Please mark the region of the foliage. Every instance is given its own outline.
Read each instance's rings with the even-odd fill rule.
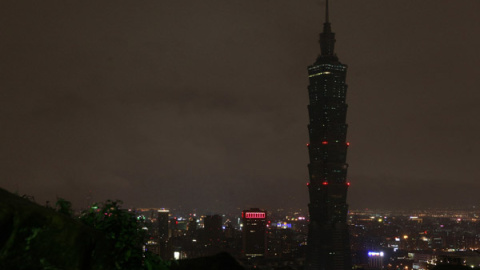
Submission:
[[[95,204],[89,209],[83,212],[80,218],[82,222],[96,229],[101,231],[106,235],[107,239],[111,240],[113,244],[113,248],[111,254],[115,262],[116,269],[140,269],[142,258],[142,242],[143,238],[142,231],[134,216],[130,212],[120,210],[121,201],[108,201],[102,205]]]
[[[2,230],[0,234],[0,269],[37,270],[76,270],[80,269],[91,270],[119,270],[123,269],[134,270],[138,269],[147,270],[168,270],[169,266],[157,256],[147,252],[143,252],[143,244],[146,231],[142,229],[145,225],[145,220],[137,220],[131,212],[121,210],[121,201],[108,201],[103,204],[98,204],[83,212],[80,220],[72,218],[71,203],[59,197],[54,210],[50,207],[43,207],[31,202],[29,197],[21,198],[5,191],[0,188],[0,226]]]
[[[166,270],[170,269],[169,265],[170,267],[171,262],[165,262],[157,255],[150,252],[146,252],[145,254],[144,263],[144,269],[147,270]]]
[[[143,244],[146,238],[146,232],[142,229],[144,226],[144,220],[138,219],[130,212],[120,209],[122,202],[109,200],[102,204],[95,204],[87,210],[82,213],[80,220],[84,223],[98,230],[102,231],[113,244],[111,255],[114,259],[116,268],[120,270],[123,269],[133,270],[138,269],[159,270],[168,269],[167,265],[157,256],[148,252],[144,254],[143,249]]]
[[[0,196],[0,222],[2,229],[0,235],[0,269],[39,270],[80,269],[79,266],[84,266],[82,252],[77,252],[82,250],[82,243],[89,247],[89,239],[82,241],[80,245],[74,245],[73,243],[78,244],[78,239],[85,239],[86,231],[86,227],[82,225],[70,218],[60,213],[56,213],[51,209],[44,208],[19,197],[2,192]],[[87,232],[94,233],[91,229]],[[89,254],[92,252],[86,252],[83,254]],[[81,238],[77,237],[80,235],[84,236]],[[69,209],[67,206],[64,210]]]
[[[55,203],[58,212],[66,215],[70,217],[73,216],[72,203],[62,198],[58,198],[56,204]]]
[[[33,228],[31,229],[31,233],[25,240],[26,244],[25,247],[25,251],[29,251],[31,247],[31,243],[33,239],[34,240],[42,230],[42,228]]]

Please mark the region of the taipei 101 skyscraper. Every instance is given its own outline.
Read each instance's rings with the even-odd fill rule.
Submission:
[[[349,184],[346,177],[348,166],[346,162],[347,149],[349,144],[346,140],[347,129],[346,118],[347,107],[346,100],[347,86],[345,82],[347,66],[339,62],[338,56],[334,53],[335,35],[332,31],[329,19],[328,0],[326,4],[326,16],[323,31],[320,35],[320,45],[321,53],[314,64],[308,67],[309,81],[308,91],[309,95],[309,123],[308,127],[310,141],[308,148],[310,162],[308,166],[309,174],[309,180],[308,187],[310,200],[309,207],[310,218],[305,269],[310,270],[344,270],[351,269],[351,255],[347,219],[348,206],[346,200]]]

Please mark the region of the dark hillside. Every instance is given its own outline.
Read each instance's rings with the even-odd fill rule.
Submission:
[[[72,218],[57,212],[53,209],[47,208],[15,195],[0,188],[0,269],[86,269],[113,269],[113,263],[108,255],[111,246],[102,234]]]

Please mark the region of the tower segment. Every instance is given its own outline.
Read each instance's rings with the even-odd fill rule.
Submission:
[[[326,6],[326,18],[320,38],[320,46],[321,52],[314,64],[308,67],[309,81],[308,91],[309,95],[309,123],[308,127],[310,143],[308,144],[309,160],[308,168],[309,172],[309,181],[308,186],[310,202],[309,207],[310,220],[309,227],[306,266],[306,270],[344,270],[351,269],[351,255],[347,219],[348,206],[346,200],[348,187],[346,155],[349,144],[346,139],[347,130],[346,117],[347,108],[346,99],[347,88],[346,79],[347,66],[339,61],[334,51],[335,35],[332,31],[329,19],[328,0]]]

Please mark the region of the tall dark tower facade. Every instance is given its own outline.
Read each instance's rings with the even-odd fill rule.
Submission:
[[[310,217],[306,265],[306,270],[344,270],[351,269],[351,257],[347,219],[348,206],[346,200],[349,184],[346,177],[348,166],[346,162],[347,149],[349,144],[346,140],[347,129],[346,118],[347,107],[346,100],[347,85],[345,81],[346,77],[347,66],[341,63],[334,52],[335,36],[331,29],[328,13],[328,0],[326,6],[326,18],[320,38],[321,53],[314,64],[308,67],[309,81],[309,103],[308,108],[310,121],[308,126],[310,142],[308,146],[310,164],[308,166],[310,181],[308,185],[310,199],[309,210]]]

